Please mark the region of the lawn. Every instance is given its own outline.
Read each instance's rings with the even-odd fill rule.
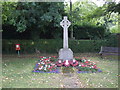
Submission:
[[[39,58],[37,56],[33,55],[27,55],[25,58],[25,55],[20,57],[12,55],[3,55],[2,64],[2,87],[5,88],[61,88],[61,80],[60,75],[62,74],[58,74],[50,73],[51,74],[43,73],[33,73],[32,71],[34,67],[36,62]],[[95,55],[83,54],[82,55],[82,56],[86,56],[87,57],[98,64],[96,65],[104,72],[98,73],[83,73],[77,74],[77,77],[82,84],[83,85],[87,88],[117,88],[118,86],[118,61],[114,59],[102,59],[99,57]],[[77,54],[75,55],[77,56],[81,56],[81,55]],[[51,56],[50,54],[49,56]]]
[[[97,57],[91,57],[90,59],[95,62],[96,62],[98,67],[101,67],[99,68],[103,71],[102,73],[98,73],[84,74],[79,74],[79,79],[83,81],[83,83],[87,86],[85,87],[94,88],[117,88],[118,86],[118,61],[116,60],[102,59],[101,59]]]

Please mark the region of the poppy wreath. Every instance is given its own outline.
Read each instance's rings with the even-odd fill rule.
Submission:
[[[62,60],[58,60],[56,63],[57,66],[59,67],[63,66]]]
[[[63,65],[66,67],[70,66],[70,61],[67,60],[63,62]]]
[[[79,65],[78,61],[76,60],[74,60],[70,62],[71,66],[73,66],[74,67]]]

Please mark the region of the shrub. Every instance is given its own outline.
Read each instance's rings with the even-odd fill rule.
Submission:
[[[4,55],[4,53],[7,54],[15,53],[16,52],[15,48],[15,44],[19,44],[17,43],[21,44],[20,47],[21,47],[21,51],[20,52],[24,54],[31,53],[35,53],[35,49],[39,50],[42,53],[58,53],[59,49],[61,49],[63,44],[63,43],[62,39],[41,39],[36,41],[28,40],[5,40],[5,38],[2,42],[2,51]],[[98,52],[100,51],[100,47],[103,46],[112,46],[117,47],[117,43],[118,41],[114,38],[109,38],[111,39],[99,40],[69,40],[69,46],[72,50],[74,53],[93,52]],[[114,41],[115,40],[117,41]]]
[[[88,25],[78,26],[76,25],[72,28],[74,28],[74,35],[76,39],[94,39],[99,38],[97,39],[102,38],[103,38],[105,33],[105,27],[101,26],[94,26]]]

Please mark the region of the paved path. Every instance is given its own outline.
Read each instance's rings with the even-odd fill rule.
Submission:
[[[78,75],[74,70],[74,73],[60,73],[61,83],[60,81],[61,87],[62,88],[85,88],[85,86],[83,85],[78,77]]]

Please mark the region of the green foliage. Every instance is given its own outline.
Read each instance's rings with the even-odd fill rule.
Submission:
[[[94,24],[92,23],[91,23],[90,19],[89,19],[85,17],[91,13],[93,13],[93,12],[97,7],[94,3],[90,2],[87,0],[84,1],[76,2],[72,4],[72,10],[72,14],[70,14],[71,12],[69,12],[70,7],[68,5],[65,10],[66,10],[66,13],[68,13],[68,15],[74,26],[75,25],[82,25],[83,23],[90,24]]]
[[[91,19],[92,19],[93,22],[97,25],[101,26],[102,25],[103,27],[103,24],[106,28],[106,34],[110,32],[111,33],[118,33],[117,30],[114,30],[114,32],[111,32],[111,27],[113,27],[118,26],[118,22],[119,10],[118,9],[120,8],[118,3],[117,5],[115,2],[107,2],[109,3],[105,3],[103,6],[96,8],[97,9],[93,10],[93,13],[88,14],[86,18]]]
[[[109,4],[106,0],[105,2],[106,2],[103,6],[99,7],[94,3],[88,0],[83,0],[85,1],[76,2],[72,5],[72,14],[70,14],[71,12],[69,12],[70,7],[68,6],[67,5],[66,12],[67,12],[69,17],[72,22],[73,26],[77,25],[78,26],[82,26],[87,25],[92,26],[90,25],[95,26],[101,26],[102,28],[102,26],[106,29],[102,30],[104,31],[104,34],[110,33],[110,30],[108,29],[112,29],[110,28],[116,25],[118,25],[118,18],[119,8],[119,4],[117,4],[114,2],[109,2]],[[96,30],[92,30],[95,32],[96,32]],[[91,34],[90,36],[92,36]],[[117,34],[117,31],[116,32]]]
[[[62,48],[63,43],[61,39],[53,39],[45,40],[47,39],[42,39],[40,40],[35,41],[31,40],[3,40],[2,45],[2,50],[3,54],[5,53],[9,54],[12,53],[16,53],[15,46],[15,44],[19,44],[17,43],[21,44],[20,47],[21,45],[21,49],[20,53],[23,54],[36,53],[36,49],[40,51],[42,53],[58,53],[59,49]],[[110,37],[112,38],[108,38],[107,40],[69,40],[69,46],[73,51],[74,53],[78,53],[93,52],[98,52],[100,51],[100,47],[103,46],[110,46],[117,47],[118,41],[115,36],[115,38]]]
[[[11,13],[16,9],[17,5],[17,3],[13,2],[2,2],[2,23],[4,24],[8,24],[9,22],[7,21],[9,21],[15,24],[15,22],[12,18],[14,14],[14,16],[19,13],[13,13],[15,14]]]
[[[120,15],[120,3],[116,4],[115,2],[109,2],[108,5],[107,12],[116,12],[114,13],[118,12]]]
[[[106,36],[106,39],[105,37],[107,44],[108,47],[109,45],[113,47],[118,47],[119,42],[118,44],[119,40],[119,36],[118,36],[114,34],[109,34],[111,35]]]
[[[74,26],[74,37],[77,39],[102,39],[104,37],[105,31],[105,27],[103,26],[95,26],[87,25],[77,26],[78,25]]]
[[[55,30],[53,29],[58,28],[60,27],[59,22],[61,21],[62,17],[62,16],[64,13],[64,6],[63,2],[17,2],[10,4],[12,3],[6,2],[8,3],[3,3],[3,11],[2,15],[4,23],[2,24],[6,24],[6,23],[14,26],[18,29],[16,29],[17,32],[21,32],[21,33],[27,30],[31,31],[31,38],[36,40],[37,39],[39,39],[39,36],[41,32],[47,33],[46,32],[48,31],[48,27],[50,27],[49,29]],[[35,35],[35,38],[34,37]]]
[[[77,2],[72,4],[72,10],[70,13],[70,8],[69,6],[65,6],[63,2],[2,2],[3,7],[2,8],[2,21],[4,25],[10,25],[14,26],[15,30],[18,32],[23,33],[24,31],[29,32],[28,38],[34,40],[43,39],[46,37],[46,39],[60,39],[62,36],[62,32],[61,28],[59,24],[62,19],[62,16],[66,14],[69,18],[69,19],[72,23],[71,27],[68,29],[72,31],[73,29],[74,31],[74,37],[77,39],[99,39],[103,38],[105,34],[112,33],[118,33],[117,28],[112,28],[118,25],[119,5],[120,4],[116,4],[113,2],[104,4],[103,6],[99,7],[94,3],[88,0],[84,0],[84,1]],[[4,27],[3,29],[3,33],[5,31]],[[10,30],[8,27],[6,30]],[[5,36],[10,36],[9,34]],[[65,7],[65,11],[64,8],[64,6]],[[71,35],[72,37],[72,32]],[[110,28],[110,32],[109,30]]]
[[[118,29],[118,25],[111,27],[110,30],[111,33],[120,33],[120,30]]]

